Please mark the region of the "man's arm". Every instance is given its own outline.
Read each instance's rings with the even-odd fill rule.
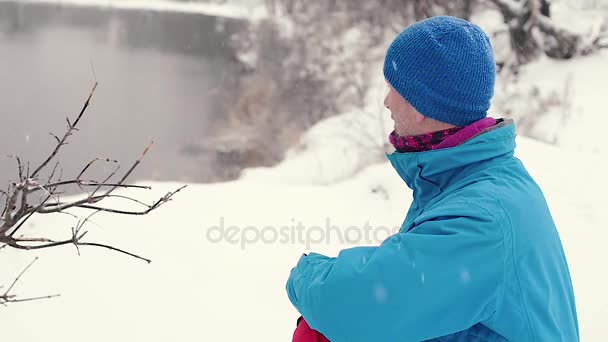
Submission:
[[[489,319],[497,308],[497,302],[502,291],[504,262],[503,231],[491,214],[479,206],[477,216],[455,216],[454,213],[471,212],[471,209],[461,210],[466,203],[457,203],[441,208],[435,217],[420,223],[409,232],[394,235],[377,247],[359,247],[342,250],[335,259],[314,253],[302,257],[292,271],[287,284],[287,292],[291,301],[312,328],[321,332],[331,341],[419,341],[442,336],[464,330],[479,322]]]

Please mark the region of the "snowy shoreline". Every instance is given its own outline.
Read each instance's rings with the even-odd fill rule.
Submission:
[[[17,1],[13,0],[0,0],[0,3],[44,4],[55,4],[65,6],[96,7],[101,8],[125,10],[140,10],[165,11],[200,14],[212,16],[216,16],[237,19],[259,19],[266,16],[263,7],[249,7],[226,5],[200,3],[178,2],[159,0],[21,0]]]

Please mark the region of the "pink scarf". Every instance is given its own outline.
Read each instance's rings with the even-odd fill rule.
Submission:
[[[423,134],[414,136],[400,136],[394,131],[390,133],[389,140],[396,150],[401,153],[416,152],[454,147],[459,145],[488,128],[492,127],[496,124],[496,120],[492,118],[487,117],[464,127],[457,127]]]

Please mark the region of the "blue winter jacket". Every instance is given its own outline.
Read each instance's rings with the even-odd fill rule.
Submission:
[[[336,258],[313,253],[302,257],[291,272],[287,285],[289,299],[312,328],[322,333],[332,342],[477,341],[525,341],[569,342],[580,341],[573,289],[563,248],[542,192],[521,163],[513,154],[515,146],[515,129],[512,121],[504,121],[456,147],[416,153],[395,153],[388,155],[388,159],[401,177],[413,191],[413,201],[399,232],[375,247],[358,247],[342,250]]]

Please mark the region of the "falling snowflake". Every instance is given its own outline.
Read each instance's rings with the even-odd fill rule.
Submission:
[[[376,284],[374,288],[374,297],[377,303],[382,304],[387,302],[387,292],[385,287],[381,284]]]
[[[463,283],[468,283],[470,281],[471,277],[469,271],[465,269],[464,269],[460,272],[460,276]]]

